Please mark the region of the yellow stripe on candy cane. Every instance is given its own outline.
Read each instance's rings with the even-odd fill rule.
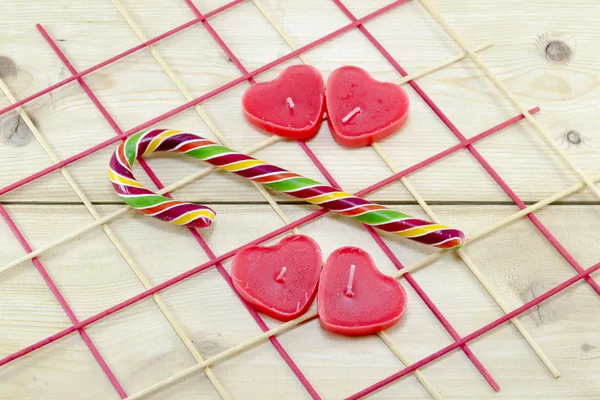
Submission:
[[[144,153],[145,155],[154,152],[162,142],[170,137],[178,134],[182,132],[183,131],[177,130],[168,130],[156,136],[150,143]]]
[[[206,217],[210,219],[214,219],[214,213],[213,213],[208,210],[197,210],[185,214],[173,220],[172,223],[178,225],[184,225],[195,219],[199,217]]]
[[[109,170],[109,177],[112,182],[119,184],[136,187],[140,188],[144,187],[138,182],[134,180],[127,178],[115,173],[113,170]]]
[[[353,197],[354,196],[350,194],[345,192],[332,192],[334,193],[329,193],[321,195],[316,196],[311,198],[306,198],[305,200],[313,204],[320,204],[329,201],[351,197]]]
[[[243,160],[241,161],[235,162],[225,166],[221,167],[222,169],[230,172],[234,172],[250,168],[254,166],[260,165],[264,165],[268,164],[259,160]]]
[[[437,230],[442,229],[448,228],[449,227],[444,225],[438,224],[430,224],[432,225],[427,225],[408,229],[403,231],[393,232],[394,234],[405,237],[412,237],[421,236],[426,234]]]

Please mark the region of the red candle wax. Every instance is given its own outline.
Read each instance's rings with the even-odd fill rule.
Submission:
[[[283,239],[277,244],[273,246],[250,246],[243,249],[234,256],[232,263],[232,277],[234,286],[243,298],[259,311],[281,321],[288,321],[298,317],[307,311],[315,296],[322,264],[322,253],[317,243],[309,237],[302,235],[293,235]]]
[[[307,139],[313,137],[318,131],[321,124],[325,106],[324,84],[322,76],[318,70],[310,66],[304,65],[295,65],[287,68],[274,80],[256,84],[247,89],[243,96],[242,101],[245,116],[253,125],[270,133],[281,136],[294,139]]]
[[[399,321],[405,309],[407,299],[405,291],[401,285],[393,278],[383,274],[379,271],[370,255],[364,250],[354,247],[343,247],[334,251],[327,260],[321,274],[317,301],[321,326],[330,331],[341,334],[354,336],[375,333],[390,327]]]
[[[352,66],[345,66],[334,70],[328,79],[326,89],[328,122],[332,135],[339,144],[349,147],[356,147],[365,146],[381,140],[396,132],[405,122],[408,114],[409,104],[409,99],[406,93],[398,85],[380,82],[371,77],[365,70]]]

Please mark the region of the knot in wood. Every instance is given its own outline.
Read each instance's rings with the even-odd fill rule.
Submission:
[[[570,59],[572,55],[572,51],[570,47],[564,42],[560,40],[555,40],[548,43],[546,47],[545,52],[546,58],[550,61],[558,63],[565,63]]]
[[[24,146],[31,140],[32,132],[19,115],[14,111],[0,116],[0,143],[17,146]]]
[[[4,79],[8,77],[17,75],[17,67],[15,62],[10,58],[6,56],[0,56],[0,78]]]
[[[580,144],[582,141],[581,136],[578,132],[574,131],[570,131],[566,134],[566,138],[570,143],[575,144]]]

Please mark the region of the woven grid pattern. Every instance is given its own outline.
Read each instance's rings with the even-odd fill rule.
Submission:
[[[121,398],[136,398],[158,390],[170,381],[161,382],[141,392],[127,393],[86,332],[85,327],[151,296],[198,364],[176,375],[175,380],[202,369],[222,398],[229,398],[226,389],[210,369],[211,364],[242,351],[251,344],[269,339],[312,398],[321,397],[275,336],[317,315],[313,313],[270,330],[259,314],[246,304],[246,309],[265,333],[205,361],[161,298],[159,292],[214,265],[232,289],[231,278],[221,263],[234,255],[242,246],[217,256],[198,232],[190,228],[190,233],[210,261],[157,285],[153,286],[119,240],[105,223],[126,213],[126,208],[102,218],[65,167],[136,132],[193,107],[215,136],[226,146],[228,142],[199,104],[242,82],[254,83],[254,77],[297,56],[301,62],[308,63],[303,53],[348,31],[357,29],[392,66],[416,92],[454,136],[459,140],[458,144],[402,171],[397,168],[378,144],[372,146],[392,172],[392,176],[358,192],[363,196],[399,179],[431,219],[437,222],[438,218],[408,180],[407,176],[459,150],[466,149],[521,211],[469,237],[475,240],[515,220],[526,216],[531,222],[577,272],[575,276],[515,310],[511,311],[463,250],[458,252],[459,257],[486,289],[505,315],[465,337],[460,335],[410,273],[443,257],[446,252],[436,253],[411,266],[404,267],[381,236],[369,227],[365,229],[398,270],[396,277],[407,281],[454,340],[452,344],[415,363],[408,362],[384,331],[379,334],[380,339],[407,368],[351,396],[358,398],[413,372],[433,398],[440,397],[418,368],[459,347],[494,390],[499,390],[499,385],[468,346],[468,342],[501,324],[510,320],[553,375],[558,377],[559,373],[516,317],[579,280],[584,280],[600,295],[600,286],[589,275],[600,268],[600,263],[585,270],[532,212],[587,186],[600,197],[600,192],[593,183],[599,177],[588,177],[558,149],[558,153],[580,178],[582,182],[532,206],[527,206],[473,146],[476,142],[526,118],[543,136],[547,134],[531,115],[540,109],[525,110],[507,90],[507,95],[523,113],[468,139],[463,134],[413,79],[430,71],[409,75],[363,24],[407,2],[398,0],[358,20],[340,0],[332,1],[349,18],[347,25],[298,49],[282,28],[275,23],[258,1],[252,2],[290,47],[290,53],[252,71],[245,67],[211,25],[209,19],[243,2],[234,1],[203,15],[191,1],[186,1],[195,19],[149,41],[117,0],[112,2],[143,43],[91,68],[78,72],[43,27],[38,25],[38,30],[73,76],[17,102],[3,83],[1,89],[13,104],[3,109],[0,114],[16,109],[32,130],[52,160],[54,165],[1,189],[0,194],[4,194],[59,169],[96,221],[42,248],[32,249],[4,208],[0,207],[0,212],[28,255],[0,268],[3,272],[31,259],[69,318],[72,326],[0,360],[0,366],[10,362],[74,332],[79,333]],[[149,48],[152,56],[187,100],[185,104],[126,131],[122,130],[82,77],[196,24],[201,24],[243,75],[197,98],[193,97],[155,48]],[[147,290],[80,322],[36,256],[97,227],[101,227]],[[115,136],[78,154],[61,160],[49,150],[42,135],[35,127],[21,106],[70,82],[78,83],[114,131]],[[292,230],[297,232],[300,226],[325,214],[323,209],[292,222],[269,193],[257,185],[261,194],[271,205],[286,225],[251,242],[260,243]],[[142,167],[161,192],[166,193],[211,172],[210,167],[166,188],[145,161],[140,161]],[[340,187],[335,179],[305,142],[297,142],[300,148],[332,186]],[[464,53],[435,68],[441,68],[468,55],[483,67],[482,60],[449,28],[448,32],[463,46]],[[445,22],[425,0],[420,1],[444,27]],[[272,138],[256,146],[253,151],[273,145],[282,139]],[[504,85],[491,74],[490,78],[501,90]]]

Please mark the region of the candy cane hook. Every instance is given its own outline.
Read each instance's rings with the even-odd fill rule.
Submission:
[[[132,164],[139,158],[154,152],[166,151],[186,154],[209,163],[226,171],[231,172],[280,192],[286,193],[300,199],[338,213],[387,232],[421,243],[443,249],[458,249],[466,242],[464,234],[461,230],[415,218],[302,176],[235,151],[194,134],[176,130],[155,129],[133,135],[119,146],[110,160],[109,177],[118,195],[130,206],[145,214],[174,224],[205,228],[210,227],[216,212],[205,206],[173,200],[144,188],[135,178],[132,172]]]

